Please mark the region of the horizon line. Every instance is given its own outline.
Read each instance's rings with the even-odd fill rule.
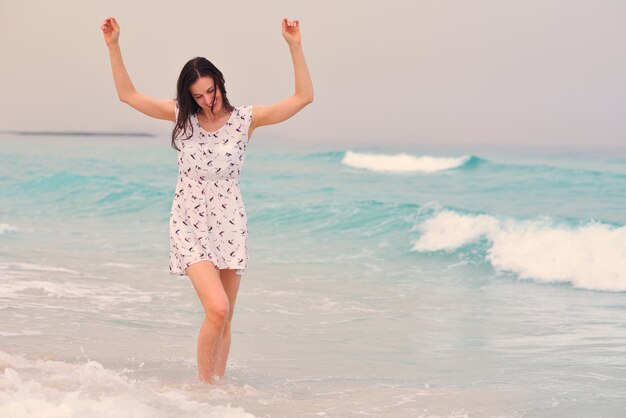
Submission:
[[[153,137],[157,135],[147,132],[134,132],[112,131],[8,131],[2,130],[0,133],[7,134],[27,135],[42,136],[53,136],[57,135],[74,136],[130,136]]]

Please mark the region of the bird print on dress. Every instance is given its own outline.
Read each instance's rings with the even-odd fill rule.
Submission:
[[[236,269],[238,274],[243,274],[247,266],[248,256],[248,236],[247,217],[240,189],[240,177],[248,142],[247,136],[252,114],[252,106],[241,106],[234,109],[226,124],[214,132],[209,132],[203,129],[195,115],[190,116],[190,122],[193,128],[193,134],[190,139],[177,138],[179,172],[170,215],[170,273],[174,275],[185,275],[185,268],[196,261],[208,260],[220,269],[229,268]]]

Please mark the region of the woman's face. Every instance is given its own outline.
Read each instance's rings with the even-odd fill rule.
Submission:
[[[190,93],[200,107],[205,110],[211,111],[211,106],[215,100],[213,108],[215,113],[218,113],[222,107],[222,98],[221,93],[215,84],[212,78],[208,76],[200,77],[200,78],[190,86]]]

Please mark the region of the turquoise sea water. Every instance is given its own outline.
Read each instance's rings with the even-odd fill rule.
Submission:
[[[486,148],[358,147],[269,142],[252,138],[240,181],[250,227],[250,266],[243,277],[233,321],[233,341],[226,377],[213,387],[196,382],[195,343],[203,311],[188,278],[168,275],[168,219],[176,181],[176,155],[167,137],[75,137],[2,134],[0,144],[0,416],[114,416],[119,417],[246,416],[297,417],[404,416],[588,416],[617,417],[626,415],[626,155],[613,152],[576,152]]]

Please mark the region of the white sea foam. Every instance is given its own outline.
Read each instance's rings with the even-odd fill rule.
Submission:
[[[42,265],[31,263],[8,262],[4,263],[0,263],[0,271],[18,270],[23,271],[50,272],[59,272],[75,274],[80,274],[80,272],[73,270],[54,266]]]
[[[626,227],[614,227],[597,222],[590,222],[584,225],[574,226],[558,225],[552,219],[520,220],[501,220],[489,215],[465,215],[447,210],[443,210],[421,224],[418,228],[422,234],[413,246],[415,251],[424,252],[444,250],[451,251],[485,238],[491,245],[485,256],[496,270],[514,272],[518,277],[543,282],[569,282],[575,287],[595,290],[626,291]]]
[[[114,262],[107,262],[103,263],[103,266],[110,267],[126,269],[131,269],[136,267],[136,265],[126,263]]]
[[[404,153],[392,155],[365,153],[359,153],[348,150],[343,158],[342,163],[351,167],[367,169],[379,172],[420,172],[429,173],[442,171],[460,167],[467,163],[471,157],[467,156],[452,158],[425,156],[418,157]]]
[[[22,299],[43,297],[47,298],[51,297],[66,298],[82,298],[90,300],[94,302],[100,302],[106,305],[115,305],[120,303],[137,302],[150,302],[152,299],[152,294],[140,291],[129,286],[120,284],[104,286],[89,284],[81,284],[69,281],[62,281],[54,282],[42,280],[4,280],[0,292],[0,297],[8,299]]]
[[[0,336],[4,337],[25,336],[29,336],[42,335],[42,332],[36,331],[32,331],[24,330],[26,331],[16,332],[8,332],[0,331]]]
[[[239,407],[211,405],[206,399],[191,399],[190,393],[180,389],[164,387],[153,380],[136,380],[128,378],[120,372],[108,369],[95,361],[76,364],[59,361],[38,359],[34,360],[0,351],[0,416],[14,418],[31,417],[152,417],[192,417],[203,416],[210,417],[247,418],[254,417]]]
[[[0,223],[0,235],[2,235],[8,232],[18,231],[17,230],[18,228],[14,226],[4,223]]]
[[[78,271],[54,266],[25,263],[9,262],[0,264],[0,299],[20,301],[20,303],[34,303],[38,305],[51,305],[59,309],[70,308],[74,310],[97,308],[105,308],[134,303],[148,303],[156,299],[170,299],[180,294],[169,290],[142,290],[126,284],[103,281],[95,281]],[[59,305],[58,298],[77,300],[77,303]],[[75,277],[81,275],[80,281]]]

